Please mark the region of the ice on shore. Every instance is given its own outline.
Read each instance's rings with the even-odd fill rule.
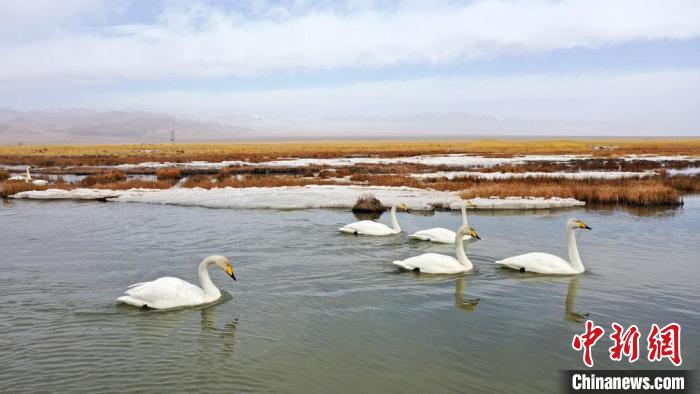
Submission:
[[[506,172],[508,173],[494,172],[458,171],[446,171],[448,172],[439,171],[439,172],[412,174],[410,176],[417,179],[436,178],[446,178],[450,180],[461,177],[470,177],[491,180],[513,179],[539,177],[549,178],[584,179],[614,179],[644,177],[659,175],[653,172],[634,172],[612,171],[591,171],[569,172],[526,172],[520,173]]]
[[[640,160],[655,161],[659,162],[664,161],[689,161],[691,162],[700,161],[700,157],[696,157],[684,155],[666,156],[657,155],[651,154],[631,154],[620,158],[627,161],[635,161]]]
[[[700,167],[687,167],[689,168],[679,169],[668,169],[667,171],[668,175],[672,176],[681,175],[695,175],[700,174]]]
[[[222,188],[204,189],[174,188],[161,190],[153,189],[133,189],[121,191],[98,189],[78,189],[72,190],[50,189],[43,191],[31,191],[15,194],[12,198],[45,199],[89,199],[108,198],[112,201],[178,205],[236,209],[292,209],[337,208],[347,209],[353,206],[359,196],[365,193],[371,193],[386,205],[401,201],[416,210],[430,210],[436,207],[448,207],[458,210],[462,201],[458,193],[403,187],[345,186],[333,185],[310,185],[301,187],[251,188]],[[586,203],[572,199],[546,198],[524,198],[488,199],[481,198],[473,199],[477,209],[540,209],[582,206]]]
[[[50,200],[72,199],[77,200],[91,200],[109,198],[118,196],[124,191],[118,191],[107,189],[76,188],[71,190],[58,189],[36,190],[21,192],[9,197],[14,198],[41,199]]]

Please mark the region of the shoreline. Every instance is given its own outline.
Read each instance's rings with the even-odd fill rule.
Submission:
[[[627,140],[615,145],[591,145],[593,140],[553,140],[543,148],[531,141],[462,141],[451,147],[443,146],[444,142],[414,142],[400,141],[392,145],[369,145],[365,142],[301,144],[235,145],[190,145],[61,147],[61,153],[53,152],[58,147],[9,147],[15,154],[7,154],[9,148],[0,146],[0,197],[33,190],[60,189],[95,189],[120,191],[138,189],[231,189],[321,186],[354,187],[407,187],[425,191],[454,193],[464,198],[532,199],[548,198],[571,199],[591,203],[648,206],[680,206],[684,194],[700,193],[700,139],[687,139],[683,149],[668,142],[680,140]],[[32,182],[21,182],[22,173],[29,166],[34,173]],[[232,160],[210,161],[221,157],[236,158]],[[508,152],[495,152],[498,147],[506,147]],[[458,150],[470,145],[472,151]],[[407,149],[400,152],[394,150],[397,146]],[[361,156],[348,152],[364,151]],[[551,151],[533,153],[533,149]],[[657,153],[647,153],[653,147]],[[429,150],[431,154],[417,154]],[[158,161],[164,158],[177,160]]]

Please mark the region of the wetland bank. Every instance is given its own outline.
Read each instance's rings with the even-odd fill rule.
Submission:
[[[0,180],[1,195],[8,196],[30,190],[91,188],[117,190],[146,189],[195,188],[214,189],[233,188],[302,187],[310,185],[397,187],[453,192],[464,198],[513,198],[522,197],[545,198],[569,198],[591,203],[655,206],[680,205],[684,195],[699,193],[700,139],[680,139],[610,140],[515,140],[324,142],[173,145],[69,146],[0,147],[0,173],[5,179],[29,167],[39,179],[49,181],[46,185]]]

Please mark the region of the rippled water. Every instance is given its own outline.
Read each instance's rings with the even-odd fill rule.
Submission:
[[[477,271],[464,277],[437,277],[397,272],[389,262],[427,251],[451,253],[451,247],[409,241],[404,235],[384,238],[358,237],[338,233],[336,228],[355,219],[349,212],[328,210],[285,211],[212,209],[124,203],[0,201],[0,391],[91,391],[170,390],[297,392],[442,392],[475,390],[495,392],[537,392],[558,390],[560,370],[582,367],[581,356],[570,349],[571,336],[584,330],[577,313],[590,313],[590,318],[608,328],[611,321],[639,325],[645,336],[651,323],[679,322],[683,326],[684,369],[700,367],[700,301],[698,297],[700,198],[691,198],[682,209],[666,211],[628,211],[591,208],[542,212],[473,212],[469,220],[484,239],[469,250]],[[114,300],[130,284],[167,275],[196,283],[196,266],[204,256],[215,253],[231,256],[239,281],[234,283],[224,273],[212,270],[213,281],[228,293],[219,305],[167,312],[143,311],[119,305]],[[580,235],[579,247],[588,272],[580,277],[536,277],[495,268],[491,261],[536,249],[566,256],[563,222],[573,215],[586,220],[595,230]],[[399,220],[406,232],[435,226],[456,227],[461,219],[457,213],[437,213],[433,216],[400,214]],[[630,368],[607,359],[608,338],[593,350],[597,368]],[[634,368],[669,368],[668,361],[651,365],[642,359]]]

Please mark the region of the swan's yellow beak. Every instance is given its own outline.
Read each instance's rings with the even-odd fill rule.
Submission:
[[[579,219],[576,223],[578,224],[579,228],[584,229],[591,230],[591,226],[590,228],[587,224],[580,220]]]
[[[409,212],[410,209],[409,208],[406,204],[402,203],[398,207],[404,211]]]
[[[475,208],[478,206],[475,203],[470,200],[466,200],[465,203],[466,206],[470,208]]]
[[[475,229],[471,228],[470,227],[469,235],[474,238],[479,240],[481,239],[479,235],[477,233]]]
[[[226,273],[235,281],[237,280],[234,273],[233,267],[229,264],[227,264],[226,269]]]

